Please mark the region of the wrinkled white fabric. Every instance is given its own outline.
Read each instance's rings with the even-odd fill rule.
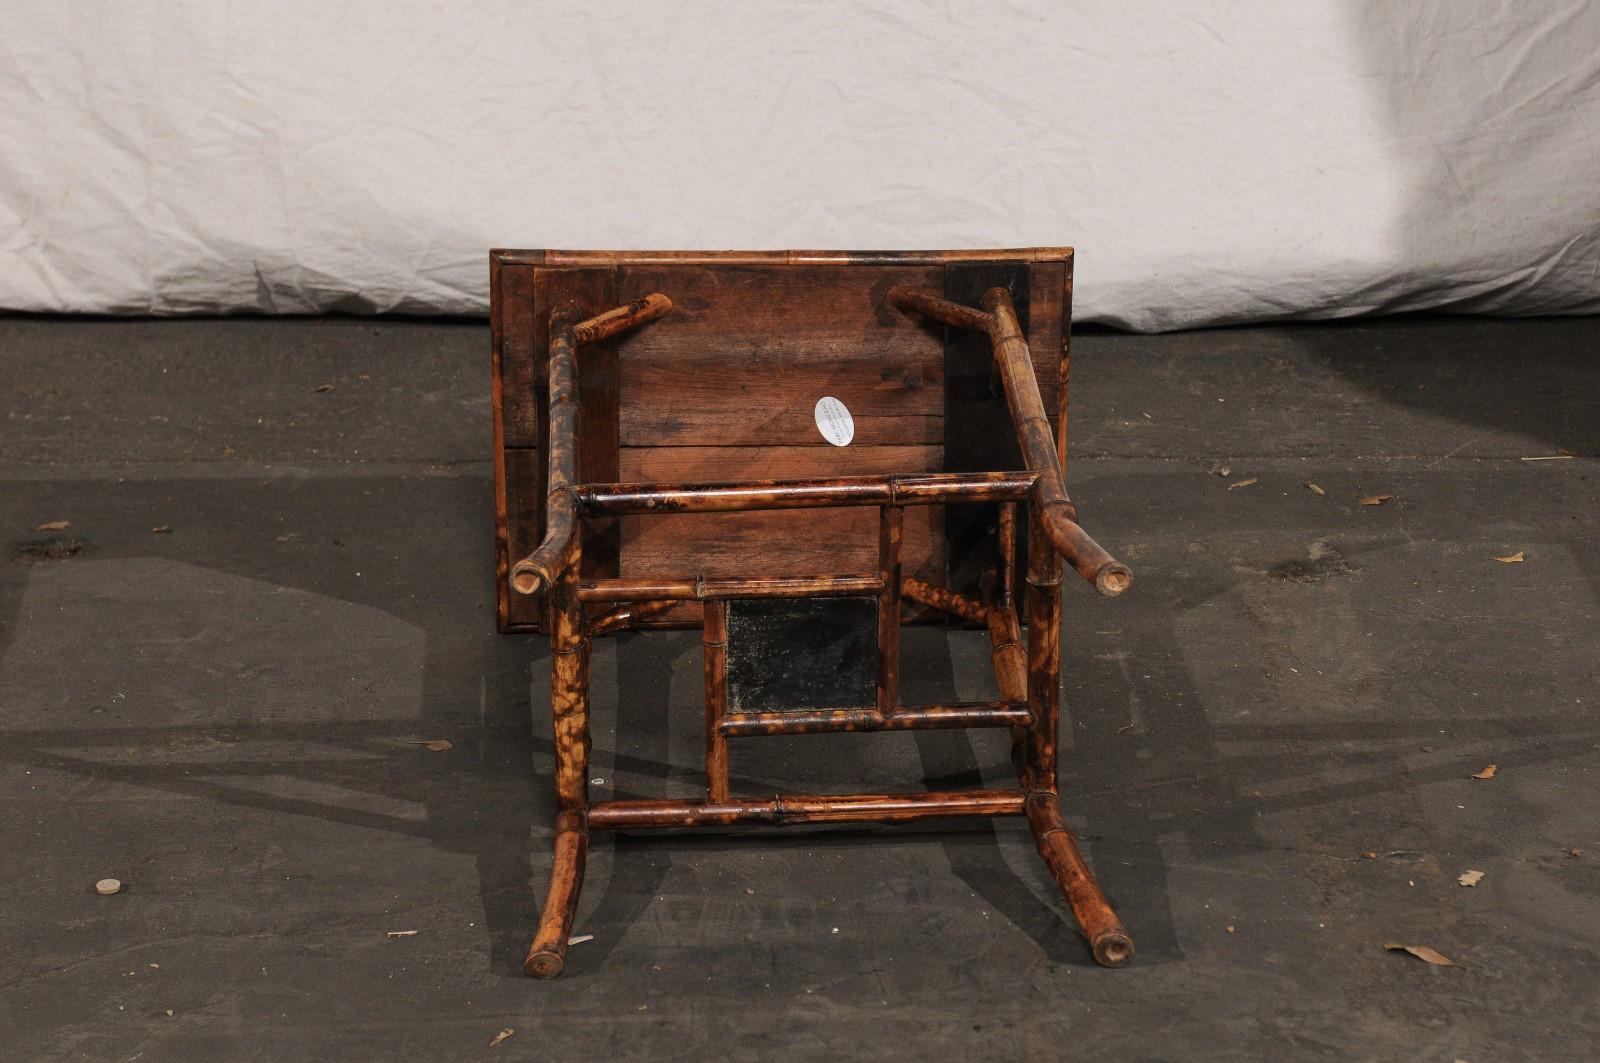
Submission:
[[[484,313],[489,247],[884,248],[1071,244],[1078,248],[1076,316],[1146,331],[1245,320],[1437,308],[1515,314],[1600,312],[1600,3],[1472,0],[1257,0],[1239,3],[718,0],[690,3],[152,0],[0,0],[0,308],[125,313],[378,311]]]

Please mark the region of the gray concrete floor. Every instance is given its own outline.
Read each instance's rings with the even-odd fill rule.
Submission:
[[[1090,332],[1077,342],[1071,483],[1091,529],[1138,569],[1135,591],[1117,602],[1067,588],[1064,787],[1070,819],[1139,946],[1132,968],[1096,969],[1018,821],[776,835],[599,836],[565,977],[539,984],[518,970],[545,885],[551,806],[545,651],[535,639],[493,633],[487,328],[474,324],[345,320],[128,322],[0,319],[0,515],[6,537],[0,594],[0,1058],[21,1060],[560,1059],[1593,1059],[1600,1054],[1600,639],[1600,320],[1421,320],[1140,337]],[[691,793],[699,759],[699,650],[693,633],[608,639],[595,653],[597,792],[625,795]],[[751,740],[734,748],[737,783],[747,789],[974,785],[1007,778],[995,734],[936,734]],[[986,683],[984,645],[966,633],[919,630],[905,671],[928,696],[976,696]],[[1427,945],[1456,960],[1448,969],[1383,949],[1386,942]],[[105,876],[125,880],[120,896],[94,895]]]

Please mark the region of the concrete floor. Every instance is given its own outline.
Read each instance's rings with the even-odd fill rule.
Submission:
[[[552,803],[543,646],[493,632],[487,330],[482,324],[347,320],[118,322],[0,319],[0,512],[8,557],[0,566],[0,1054],[7,1060],[714,1059],[1593,1059],[1600,1055],[1600,534],[1600,320],[1411,320],[1353,326],[1235,329],[1149,338],[1090,332],[1077,342],[1072,486],[1091,530],[1137,568],[1135,590],[1117,602],[1067,587],[1064,787],[1070,819],[1139,947],[1130,969],[1096,969],[1019,821],[771,836],[598,836],[566,976],[540,984],[518,970],[544,889]],[[692,793],[699,763],[700,654],[695,634],[608,639],[595,652],[597,792],[635,796]],[[765,739],[734,746],[736,784],[756,793],[781,788],[959,786],[1007,779],[1004,743],[991,733]],[[982,636],[920,630],[905,671],[926,696],[978,696],[987,680]],[[1444,969],[1383,946],[1424,944],[1456,960]],[[118,897],[93,893],[107,875],[127,883]]]

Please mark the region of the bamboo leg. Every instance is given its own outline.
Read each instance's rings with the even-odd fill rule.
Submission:
[[[892,715],[899,707],[901,548],[903,525],[903,508],[893,505],[880,506],[879,577],[883,584],[878,603],[877,658],[877,710],[885,716]]]
[[[1015,582],[1016,542],[1016,503],[1006,502],[998,506],[997,533],[999,553],[998,562],[1000,570],[997,585],[996,603],[1003,609],[1012,609]]]
[[[704,604],[705,706],[705,734],[707,793],[709,802],[727,802],[729,797],[727,737],[719,728],[726,713],[727,691],[727,601],[713,600]]]
[[[527,975],[549,979],[561,973],[581,890],[587,847],[589,722],[588,717],[588,640],[585,635],[583,606],[578,597],[581,537],[574,535],[550,592],[549,622],[552,648],[552,702],[558,817],[550,886],[538,931],[523,965]]]
[[[1028,789],[1055,794],[1057,787],[1057,751],[1059,715],[1061,592],[1061,560],[1047,539],[1039,507],[1030,505],[1027,584],[1028,666],[1027,685],[1029,706],[1034,721],[1029,730],[1024,784]]]
[[[536,935],[524,964],[525,973],[533,977],[552,978],[561,973],[582,885],[588,845],[588,833],[583,816],[561,817],[569,826],[558,826],[555,837],[554,857],[548,894]]]
[[[1096,962],[1108,967],[1121,967],[1133,957],[1133,943],[1084,861],[1073,837],[1062,818],[1055,794],[1035,793],[1027,799],[1025,810],[1035,837],[1037,848],[1060,888],[1089,944]]]

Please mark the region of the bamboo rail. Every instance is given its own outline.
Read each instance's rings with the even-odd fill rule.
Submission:
[[[1024,814],[1027,794],[1020,790],[980,790],[972,791],[926,792],[891,795],[779,795],[767,800],[737,799],[719,803],[669,799],[599,802],[590,811],[590,826],[611,829],[692,827],[748,823],[782,825],[804,823],[853,822],[900,822],[936,817],[978,815],[991,816]]]
[[[778,578],[723,578],[641,579],[621,578],[593,580],[579,584],[577,594],[582,601],[633,601],[648,600],[703,601],[739,598],[819,597],[865,595],[876,595],[883,590],[883,580],[875,576],[854,576]]]
[[[1018,501],[1026,499],[1033,490],[1038,474],[1027,472],[921,474],[905,476],[849,476],[826,479],[776,480],[718,484],[615,483],[582,485],[575,491],[585,513],[607,516],[650,513],[711,512],[887,505],[927,505],[960,502]]]
[[[629,628],[634,622],[658,615],[675,607],[678,602],[668,599],[644,600],[626,603],[590,621],[588,625],[588,634],[591,639],[619,630]]]
[[[719,731],[726,737],[739,737],[844,732],[861,732],[1030,725],[1033,717],[1025,705],[1025,694],[1015,702],[1000,701],[937,706],[897,707],[890,711],[851,708],[734,713],[721,717]]]

